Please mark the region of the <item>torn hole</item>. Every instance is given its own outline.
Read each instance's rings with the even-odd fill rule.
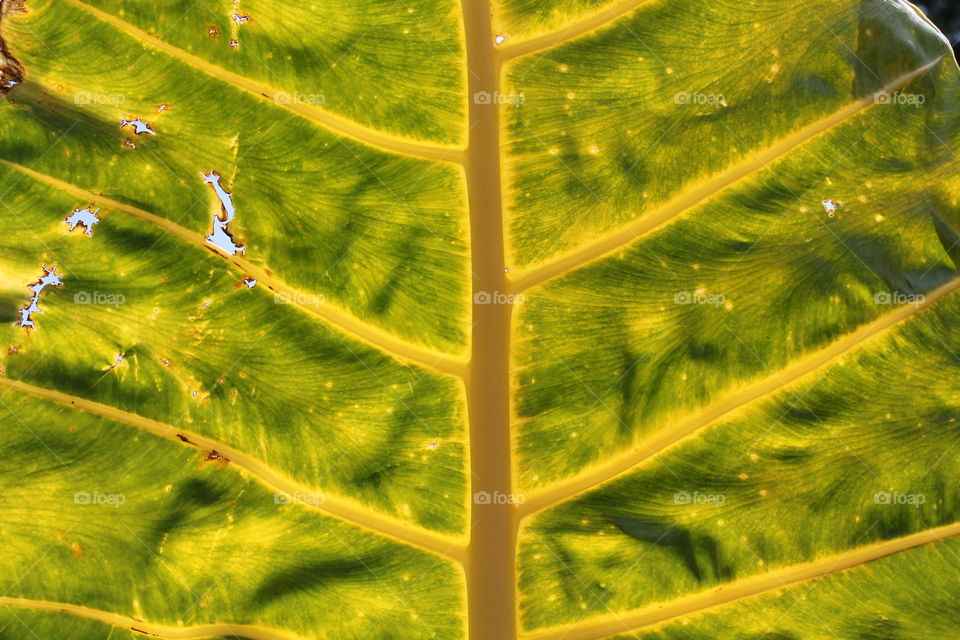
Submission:
[[[68,231],[72,232],[79,226],[83,226],[85,235],[92,238],[92,227],[102,220],[96,215],[101,209],[93,209],[93,203],[82,209],[77,208],[73,210],[72,214],[68,215],[63,223],[70,225]]]
[[[45,274],[35,283],[28,285],[28,289],[33,293],[30,303],[26,306],[18,310],[18,319],[14,324],[28,330],[37,328],[32,318],[33,314],[43,312],[39,307],[40,296],[44,289],[48,287],[61,287],[63,283],[61,279],[56,273],[57,265],[49,269],[44,265],[41,266]]]
[[[144,135],[142,134],[156,135],[156,132],[150,128],[150,123],[142,120],[139,116],[133,120],[125,119],[121,120],[120,128],[122,129],[126,126],[132,127],[136,135]]]
[[[208,175],[200,174],[206,184],[210,184],[221,203],[221,215],[213,215],[212,220],[212,231],[206,238],[207,241],[230,255],[245,254],[245,246],[235,243],[232,235],[228,228],[235,216],[235,210],[232,195],[224,190],[220,183],[221,177],[216,171],[211,170]]]

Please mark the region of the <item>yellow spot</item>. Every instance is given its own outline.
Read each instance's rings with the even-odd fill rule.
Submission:
[[[565,64],[560,64],[559,66],[559,70],[562,72],[567,72],[568,70],[568,66]]]
[[[884,220],[884,216],[877,214],[874,218],[877,223],[881,222]]]
[[[557,155],[559,151],[559,149],[555,147],[553,147],[549,149],[548,152],[550,155]]]
[[[742,473],[737,476],[742,480],[744,480],[748,479],[748,475],[744,473]]]
[[[764,489],[763,489],[759,491],[759,494],[762,496],[766,496],[768,492]]]
[[[749,458],[753,461],[757,461],[759,457],[758,454],[754,453],[750,453],[752,454],[749,454]]]
[[[671,67],[667,67],[665,70],[668,75],[672,75],[674,73],[674,69]]]
[[[692,267],[694,270],[698,270],[700,269],[700,265],[698,263],[694,263],[692,266]]]
[[[575,98],[575,93],[573,92],[569,92],[566,94],[566,98],[572,100]]]

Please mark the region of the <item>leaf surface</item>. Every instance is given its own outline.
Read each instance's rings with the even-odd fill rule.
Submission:
[[[0,430],[5,590],[0,596],[0,638],[136,638],[583,640],[927,638],[951,633],[958,522],[960,210],[960,73],[944,38],[910,4],[877,0],[788,2],[437,0],[279,5],[261,0],[199,4],[174,0],[10,0],[0,18],[8,90],[0,119]]]

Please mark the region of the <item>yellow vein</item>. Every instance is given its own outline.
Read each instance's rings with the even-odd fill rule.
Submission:
[[[554,31],[510,44],[500,48],[500,55],[504,60],[528,54],[539,50],[553,47],[586,34],[595,29],[603,26],[623,16],[650,0],[621,0]]]
[[[874,544],[824,558],[751,577],[721,586],[711,590],[675,600],[652,605],[621,616],[605,616],[601,619],[580,624],[554,628],[525,636],[526,640],[597,640],[688,616],[745,599],[854,568],[873,561],[924,545],[937,542],[960,535],[960,522]]]
[[[0,388],[5,388],[95,414],[154,434],[186,446],[193,446],[205,451],[212,451],[229,460],[229,465],[243,469],[269,487],[292,496],[302,495],[307,496],[315,495],[315,490],[300,484],[275,471],[261,461],[233,447],[192,432],[90,400],[0,376]],[[381,534],[462,563],[465,553],[463,544],[459,541],[368,510],[361,505],[347,499],[324,494],[323,500],[304,500],[303,504]]]
[[[19,171],[39,181],[93,203],[131,215],[150,223],[196,246],[205,248],[224,259],[274,292],[343,331],[356,337],[400,360],[418,364],[443,373],[462,377],[466,369],[466,362],[443,353],[405,341],[375,326],[369,324],[317,296],[296,289],[239,255],[231,255],[206,241],[204,236],[157,215],[81,188],[48,175],[0,158],[0,164]]]
[[[714,402],[672,428],[663,430],[631,451],[561,483],[529,496],[527,501],[519,507],[522,518],[611,480],[724,416],[748,404],[782,389],[795,381],[846,354],[864,342],[929,307],[942,298],[960,288],[960,278],[956,278],[929,293],[921,303],[904,305],[849,334],[845,335],[828,346],[796,361],[775,373]]]
[[[285,109],[320,124],[337,133],[376,148],[429,160],[462,163],[464,152],[460,148],[426,144],[409,139],[387,135],[321,109],[314,105],[284,100],[289,94],[233,72],[214,65],[210,62],[181,49],[128,23],[113,15],[78,0],[64,0],[70,4],[121,30],[145,44],[161,51],[205,73]]]
[[[741,162],[720,173],[695,184],[652,211],[617,229],[571,251],[520,274],[512,279],[512,291],[520,292],[550,279],[580,268],[589,262],[613,252],[666,225],[684,213],[757,171],[766,167],[817,136],[826,132],[875,104],[877,97],[885,93],[891,93],[926,73],[940,62],[942,56],[916,70],[901,76],[879,91],[854,102],[829,115],[806,126],[771,146],[751,154]]]
[[[505,290],[505,255],[500,157],[499,109],[495,106],[475,103],[469,105],[469,145],[465,168],[468,195],[474,299],[471,345],[472,355],[466,382],[470,451],[471,491],[473,495],[509,495],[512,491],[509,364],[511,308],[507,304],[480,304],[476,295]],[[472,640],[515,640],[517,632],[516,581],[516,542],[517,522],[512,504],[504,504],[495,498],[486,504],[475,500],[471,512],[471,535],[466,566],[468,637]],[[494,54],[491,0],[461,0],[469,75],[469,92],[494,94],[499,90],[500,64]]]
[[[58,613],[65,613],[137,632],[143,635],[171,639],[207,639],[215,637],[242,638],[248,640],[306,640],[305,638],[284,631],[243,624],[215,623],[190,626],[176,626],[145,622],[137,618],[74,604],[3,596],[0,600],[0,605],[39,611]]]

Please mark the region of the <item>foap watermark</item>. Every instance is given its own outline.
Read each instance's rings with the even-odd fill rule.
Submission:
[[[525,298],[523,294],[514,294],[502,293],[498,291],[491,292],[483,291],[479,291],[474,294],[474,304],[503,304],[507,305],[520,304],[524,304]]]
[[[106,494],[95,491],[93,492],[82,491],[74,494],[73,498],[74,504],[81,505],[110,506],[118,508],[126,502],[125,494]]]
[[[102,305],[118,307],[125,304],[126,297],[122,294],[118,293],[106,293],[98,291],[89,292],[85,291],[77,291],[73,297],[74,304],[93,305]]]
[[[311,306],[325,304],[327,298],[322,294],[311,294],[299,292],[290,292],[288,293],[275,293],[274,298],[275,304],[297,304]]]
[[[691,492],[683,491],[679,491],[674,493],[673,503],[680,505],[713,505],[717,507],[724,504],[726,499],[724,494],[704,493],[697,491]]]
[[[874,303],[878,305],[898,305],[913,304],[916,308],[925,303],[925,296],[921,294],[909,294],[897,291],[890,292],[886,291],[874,292],[873,299]]]
[[[918,106],[923,105],[926,101],[926,96],[922,94],[907,93],[898,91],[893,93],[883,91],[874,96],[874,100],[875,104],[893,104]]]
[[[502,93],[498,91],[493,92],[479,91],[474,94],[473,98],[474,104],[481,105],[521,105],[525,103],[525,95],[522,93],[518,94],[514,93]]]
[[[674,94],[673,99],[674,104],[681,105],[716,105],[727,106],[726,97],[722,94],[707,94],[699,92],[694,92],[680,91]]]
[[[686,291],[680,291],[675,293],[673,299],[674,303],[685,305],[694,304],[707,305],[717,307],[724,305],[726,301],[726,297],[722,294],[709,294],[699,290],[694,292]]]
[[[926,498],[925,494],[906,494],[895,491],[877,491],[873,497],[873,503],[877,505],[911,505],[918,508],[926,502]]]
[[[518,494],[502,493],[496,490],[492,493],[485,491],[476,491],[473,496],[473,503],[479,505],[494,505],[515,504],[519,505],[524,503],[526,498],[524,494]]]
[[[311,506],[319,506],[325,504],[325,496],[322,494],[306,494],[298,492],[291,493],[281,492],[274,493],[274,500],[275,504],[301,504]]]
[[[303,94],[296,91],[292,93],[282,91],[274,94],[274,102],[279,105],[288,105],[292,104],[309,105],[322,105],[326,104],[325,94],[315,93],[307,94]]]
[[[123,94],[108,94],[97,92],[92,92],[82,91],[74,94],[73,99],[74,104],[79,105],[121,105],[125,103],[126,99]]]

